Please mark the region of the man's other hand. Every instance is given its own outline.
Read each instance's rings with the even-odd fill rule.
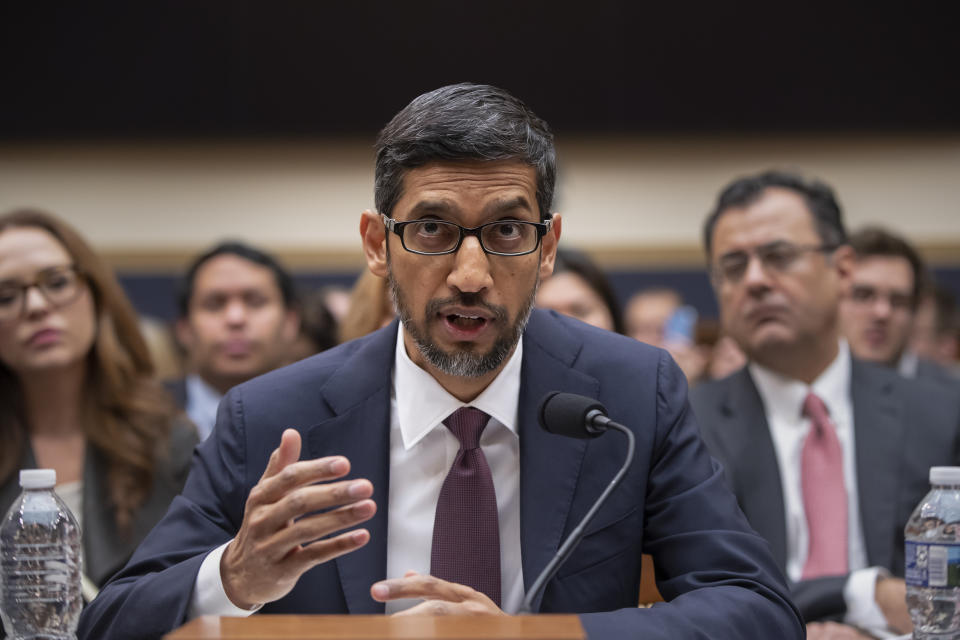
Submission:
[[[889,626],[897,632],[903,634],[911,632],[913,627],[906,604],[906,588],[904,579],[891,577],[882,577],[877,580],[875,591],[875,601],[886,619]]]
[[[374,600],[382,602],[400,599],[424,599],[425,601],[411,608],[398,612],[393,615],[506,615],[488,596],[467,586],[442,580],[429,575],[422,575],[409,570],[403,578],[383,580],[371,586],[371,595]]]
[[[853,627],[846,625],[833,622],[827,622],[821,623],[816,622],[807,624],[807,640],[871,640],[875,637],[865,634]]]
[[[225,593],[236,606],[246,609],[281,598],[292,590],[301,575],[312,567],[364,546],[371,538],[367,530],[359,529],[321,540],[325,536],[368,520],[376,513],[376,505],[370,498],[373,492],[372,484],[366,479],[330,482],[346,475],[350,469],[349,460],[339,456],[300,461],[301,439],[297,430],[288,429],[283,432],[280,445],[272,454],[262,477],[249,494],[242,524],[236,536],[227,546],[221,558],[220,571]],[[304,516],[322,510],[319,514]]]

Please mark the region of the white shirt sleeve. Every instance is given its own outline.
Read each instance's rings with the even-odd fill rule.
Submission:
[[[880,567],[869,567],[851,572],[845,585],[843,593],[847,609],[844,619],[845,623],[874,631],[885,631],[888,627],[886,619],[875,600],[875,591],[878,578],[888,576],[889,572]]]
[[[202,563],[197,576],[187,615],[188,621],[204,615],[211,615],[229,617],[247,617],[259,610],[263,605],[258,605],[251,609],[243,609],[236,606],[232,603],[225,593],[221,578],[220,567],[221,557],[229,542],[215,549],[208,554]]]

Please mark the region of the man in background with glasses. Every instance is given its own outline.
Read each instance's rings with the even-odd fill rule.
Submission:
[[[956,465],[960,459],[960,399],[933,386],[900,378],[894,371],[853,359],[840,331],[839,304],[850,283],[855,261],[832,188],[820,182],[809,182],[794,174],[773,171],[737,179],[722,191],[703,228],[712,283],[718,299],[723,330],[737,342],[750,361],[743,369],[724,379],[699,386],[690,395],[707,445],[726,467],[728,481],[753,527],[770,542],[777,560],[791,582],[795,601],[808,622],[808,638],[852,638],[905,632],[910,629],[902,577],[904,570],[903,528],[913,508],[928,490],[927,471],[932,465]]]
[[[849,241],[856,255],[849,290],[841,305],[841,319],[844,332],[854,356],[897,369],[901,375],[928,379],[952,386],[955,392],[960,391],[958,381],[945,369],[935,362],[920,358],[908,348],[920,302],[926,286],[927,274],[925,265],[917,252],[904,238],[878,227],[868,227],[853,234]]]
[[[518,613],[526,592],[569,532],[591,507],[624,458],[622,441],[610,436],[590,441],[550,434],[538,426],[537,409],[547,392],[565,391],[597,398],[638,440],[632,471],[597,515],[582,542],[532,605],[533,612],[579,613],[590,638],[800,638],[802,626],[764,541],[751,531],[700,439],[688,408],[683,375],[665,352],[551,312],[532,309],[539,280],[552,272],[561,228],[560,216],[552,213],[555,167],[553,139],[547,125],[512,95],[492,86],[451,85],[418,97],[393,118],[378,136],[374,211],[361,214],[360,231],[368,268],[388,281],[401,320],[362,338],[236,387],[222,401],[216,429],[199,450],[185,491],[124,570],[113,579],[81,620],[81,638],[155,637],[199,614],[250,615],[253,611],[417,615],[500,615]],[[671,602],[649,609],[637,608],[642,552],[655,556],[661,591]]]

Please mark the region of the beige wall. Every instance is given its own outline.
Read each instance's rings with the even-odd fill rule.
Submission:
[[[0,146],[0,211],[25,204],[43,207],[69,219],[122,266],[158,267],[179,265],[187,255],[225,236],[241,238],[281,252],[298,267],[354,267],[360,264],[357,225],[360,210],[372,206],[372,139],[317,142],[253,142],[114,144],[42,144]],[[960,263],[960,135],[923,136],[568,138],[558,139],[561,176],[557,206],[564,215],[564,239],[594,252],[609,265],[689,264],[698,262],[700,224],[718,189],[733,176],[771,166],[789,166],[826,179],[836,187],[852,228],[871,221],[897,228],[923,248],[937,263]]]

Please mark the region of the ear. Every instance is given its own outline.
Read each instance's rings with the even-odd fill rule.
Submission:
[[[287,344],[292,343],[299,335],[301,320],[299,313],[294,310],[288,309],[285,313],[282,328],[282,337]]]
[[[359,227],[364,254],[370,271],[380,277],[386,277],[388,272],[386,253],[386,229],[378,214],[366,209],[362,214]]]
[[[177,341],[184,350],[188,353],[191,351],[194,339],[194,335],[188,320],[182,317],[177,320],[174,328]]]
[[[558,243],[561,235],[562,219],[560,213],[553,213],[553,224],[550,230],[544,236],[542,240],[540,267],[540,278],[543,279],[552,274],[554,267]]]
[[[852,247],[848,245],[842,245],[833,252],[832,257],[832,261],[837,273],[838,278],[844,290],[848,287],[851,281],[856,259],[856,255]]]

